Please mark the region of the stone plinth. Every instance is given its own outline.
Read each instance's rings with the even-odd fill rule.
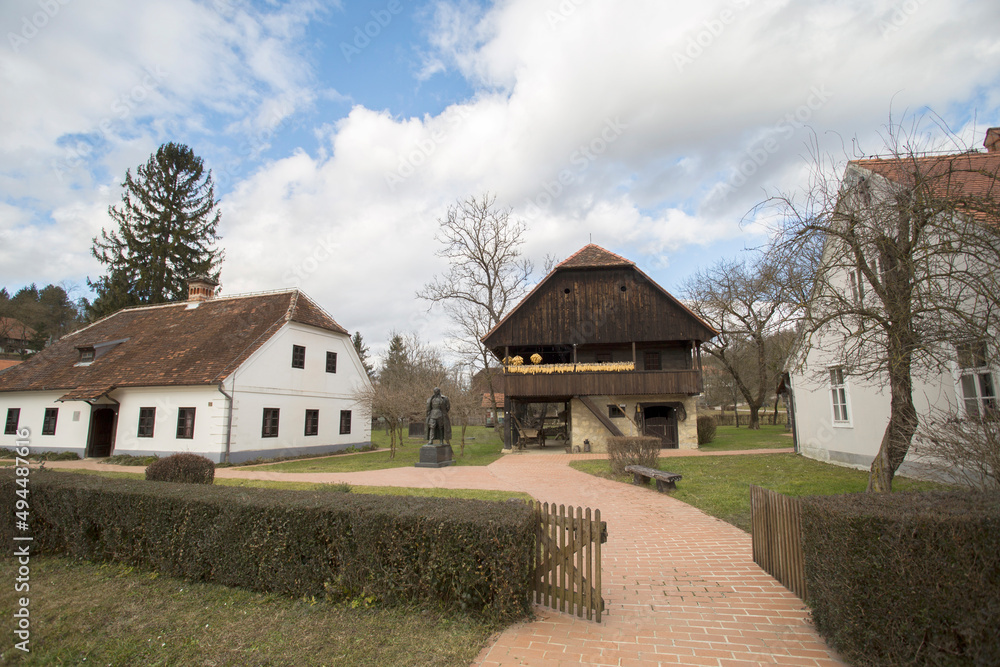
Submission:
[[[414,467],[431,468],[439,468],[454,465],[453,450],[449,444],[427,444],[421,447],[419,460]]]

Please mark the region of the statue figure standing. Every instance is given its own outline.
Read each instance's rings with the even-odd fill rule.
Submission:
[[[451,435],[450,410],[450,400],[441,394],[441,389],[436,387],[432,396],[427,400],[426,415],[426,427],[428,438],[427,444],[431,445],[435,439],[440,439],[442,444],[450,444]]]

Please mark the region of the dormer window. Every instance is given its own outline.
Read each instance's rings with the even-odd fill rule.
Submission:
[[[95,348],[81,348],[79,351],[79,364],[89,364],[94,361],[95,355]]]

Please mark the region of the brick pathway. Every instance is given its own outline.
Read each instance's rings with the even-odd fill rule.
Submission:
[[[663,494],[586,475],[567,467],[565,457],[509,455],[488,467],[492,475],[544,502],[599,508],[608,524],[609,538],[602,551],[602,572],[606,614],[599,624],[538,607],[536,621],[510,627],[474,663],[482,667],[525,665],[537,667],[580,665],[705,665],[728,667],[777,664],[801,666],[842,665],[809,624],[807,611],[800,600],[752,562],[750,535]]]

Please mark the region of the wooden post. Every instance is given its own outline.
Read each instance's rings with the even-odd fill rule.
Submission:
[[[632,343],[632,352],[633,370],[639,370],[637,366],[636,344],[634,340]]]

